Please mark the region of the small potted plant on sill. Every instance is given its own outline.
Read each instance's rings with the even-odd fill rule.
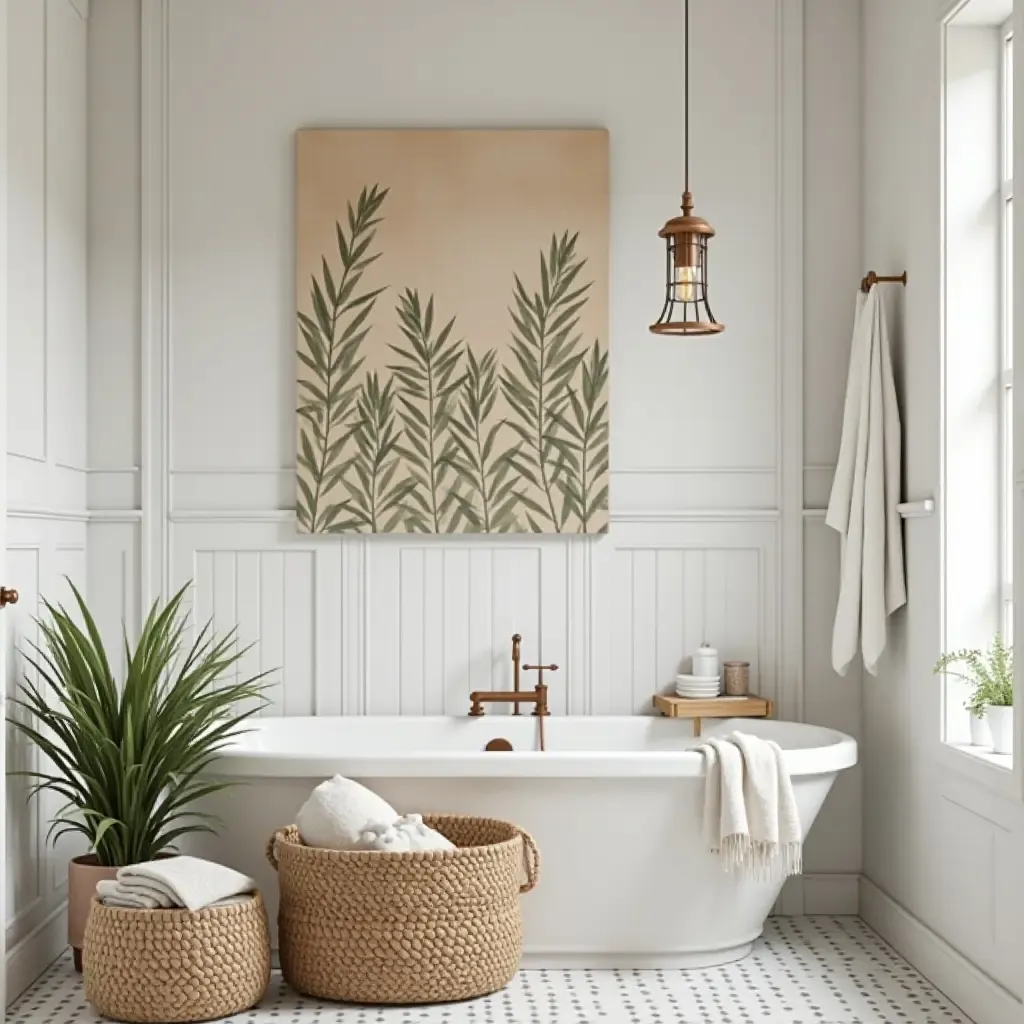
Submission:
[[[37,622],[43,642],[22,653],[39,678],[22,680],[21,696],[10,700],[20,714],[10,722],[39,748],[44,758],[36,770],[19,773],[34,778],[31,796],[47,791],[57,794],[63,805],[50,824],[46,841],[76,832],[86,838],[90,852],[69,861],[68,935],[79,971],[85,926],[97,881],[114,877],[120,867],[174,854],[177,841],[192,832],[214,832],[214,820],[193,808],[195,802],[231,783],[212,781],[203,773],[240,728],[265,703],[263,674],[239,681],[228,675],[246,651],[236,646],[235,631],[216,639],[208,622],[189,643],[184,639],[189,620],[181,608],[188,584],[161,607],[158,600],[150,610],[133,651],[124,637],[124,679],[116,680],[96,624],[78,590],[70,584],[81,616],[81,627],[62,606],[42,601],[47,614]]]
[[[976,723],[988,726],[992,751],[998,754],[1013,754],[1013,647],[1005,644],[1001,635],[997,633],[986,652],[976,649],[964,649],[944,654],[935,665],[933,671],[937,674],[951,675],[967,682],[973,689],[964,707],[971,713],[972,744],[987,745],[986,738],[980,735]],[[954,665],[962,666],[964,671],[952,671]]]

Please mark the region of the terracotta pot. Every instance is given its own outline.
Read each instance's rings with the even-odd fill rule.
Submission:
[[[83,939],[92,899],[99,881],[116,879],[118,868],[98,865],[96,855],[84,855],[72,859],[68,866],[69,893],[68,904],[68,940],[73,951],[76,970],[81,971]]]

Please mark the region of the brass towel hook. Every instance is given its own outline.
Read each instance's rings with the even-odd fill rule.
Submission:
[[[898,282],[906,286],[907,282],[907,273],[905,270],[901,275],[891,276],[882,276],[878,275],[872,270],[862,279],[861,286],[861,291],[866,294],[874,284],[881,283]]]

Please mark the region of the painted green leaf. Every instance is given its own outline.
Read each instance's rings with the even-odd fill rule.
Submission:
[[[377,216],[389,191],[376,184],[362,189],[355,207],[348,203],[347,230],[340,222],[336,223],[337,255],[341,269],[340,276],[333,270],[326,254],[321,259],[321,278],[312,277],[307,308],[298,312],[297,319],[304,350],[300,347],[299,360],[313,375],[299,380],[299,484],[297,496],[297,516],[300,527],[310,532],[335,531],[349,508],[327,499],[330,492],[344,477],[346,466],[341,462],[343,445],[337,439],[350,428],[359,389],[356,378],[363,361],[358,352],[369,331],[365,325],[383,288],[359,292],[359,283],[367,266],[381,254],[366,255],[374,240],[380,220]],[[347,524],[359,519],[359,515],[343,520]]]

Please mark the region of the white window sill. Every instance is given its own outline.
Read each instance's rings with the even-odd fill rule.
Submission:
[[[964,744],[940,743],[938,753],[940,762],[945,768],[961,778],[968,780],[997,796],[1016,802],[1021,799],[1018,782],[1014,772],[1012,755],[999,755],[992,753],[991,748]]]
[[[990,747],[971,745],[949,744],[952,748],[967,756],[974,758],[1003,770],[1012,772],[1013,766],[1013,754],[995,754]]]

